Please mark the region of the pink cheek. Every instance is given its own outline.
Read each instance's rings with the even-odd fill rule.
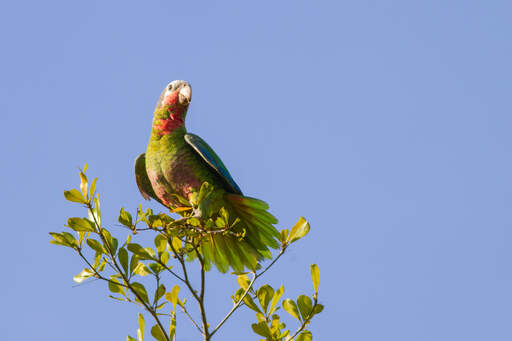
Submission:
[[[164,103],[168,105],[175,105],[177,102],[178,98],[178,94],[176,91],[165,97]]]

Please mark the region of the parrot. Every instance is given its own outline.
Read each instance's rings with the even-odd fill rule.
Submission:
[[[192,89],[188,81],[176,80],[169,83],[162,91],[154,111],[150,137],[146,152],[137,157],[135,163],[135,175],[137,186],[145,200],[153,199],[169,209],[185,206],[179,199],[179,196],[190,201],[198,196],[204,182],[211,186],[211,193],[202,207],[208,207],[208,210],[197,209],[196,214],[205,215],[204,211],[215,212],[224,209],[230,222],[234,222],[233,229],[238,235],[227,233],[207,233],[201,242],[199,249],[208,271],[213,263],[220,272],[225,273],[231,268],[236,272],[242,272],[246,268],[252,271],[257,269],[260,260],[273,258],[269,248],[278,249],[279,233],[275,226],[277,219],[268,211],[269,207],[264,201],[244,195],[222,161],[212,148],[201,137],[187,132],[185,125],[185,119],[192,96]]]

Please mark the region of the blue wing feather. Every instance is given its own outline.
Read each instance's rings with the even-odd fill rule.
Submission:
[[[189,134],[185,134],[185,140],[203,159],[209,166],[213,168],[220,177],[224,180],[231,190],[232,193],[243,195],[239,187],[233,179],[226,167],[218,156],[210,146],[202,139],[198,136],[193,134],[187,133]]]

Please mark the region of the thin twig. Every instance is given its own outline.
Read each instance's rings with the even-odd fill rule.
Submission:
[[[204,335],[204,332],[202,330],[192,317],[188,312],[184,306],[178,305],[180,306],[182,310],[185,314],[191,321],[196,328],[197,328],[200,333]]]
[[[197,293],[192,286],[189,279],[187,270],[185,262],[182,255],[179,254],[174,247],[171,241],[169,244],[172,250],[178,259],[182,267],[184,278],[185,276],[185,283],[192,295],[196,300],[198,304],[200,310],[203,323],[203,333],[202,333],[205,338],[205,340],[209,340],[208,326],[205,309],[204,308],[204,304],[203,300]]]
[[[281,249],[281,250],[277,257],[261,272],[257,274],[253,273],[254,275],[248,287],[242,296],[239,300],[228,313],[219,323],[215,328],[210,334],[210,336],[213,336],[218,330],[227,320],[241,305],[244,299],[251,289],[255,281],[265,273],[269,268],[273,266],[276,262],[284,253],[288,245],[284,245]]]
[[[274,265],[277,261],[284,253],[287,247],[288,246],[283,246],[280,252],[276,258],[266,267],[263,271],[256,275],[256,278],[258,278],[262,276],[268,269]]]
[[[159,259],[156,258],[152,260],[155,260],[161,265],[170,273],[175,277],[181,281],[185,283],[185,279],[184,279],[176,273],[173,271],[164,263]]]
[[[210,334],[210,336],[213,336],[219,329],[227,320],[238,308],[241,304],[251,289],[257,277],[255,273],[253,273],[253,277],[249,285],[239,300],[228,313],[223,319],[215,328]]]
[[[204,261],[199,252],[196,246],[194,246],[194,249],[198,258],[200,263],[201,276],[201,280],[200,303],[200,307],[203,325],[203,326],[205,341],[208,341],[211,337],[211,336],[208,330],[208,325],[206,316],[206,312],[204,306],[205,283],[205,270]]]

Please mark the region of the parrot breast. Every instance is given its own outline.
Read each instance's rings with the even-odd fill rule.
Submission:
[[[184,138],[185,129],[181,128],[150,142],[146,155],[147,161],[146,165],[148,177],[156,195],[161,200],[168,206],[171,204],[175,206],[182,206],[172,194],[177,194],[189,200],[191,194],[198,191],[205,180],[211,184],[215,184],[219,182],[196,153],[186,142]]]

